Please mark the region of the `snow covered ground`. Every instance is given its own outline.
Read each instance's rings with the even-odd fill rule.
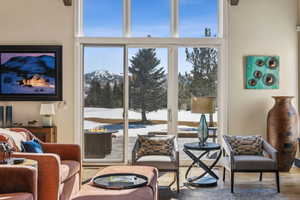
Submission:
[[[84,108],[84,118],[89,117],[101,118],[108,119],[122,119],[123,112],[123,108]],[[132,126],[129,129],[129,137],[136,137],[138,134],[142,135],[152,131],[167,131],[167,124],[157,124],[155,125],[147,125],[140,127],[141,126],[136,127]],[[196,113],[191,113],[190,111],[180,110],[178,113],[178,121],[186,121],[197,122],[200,118],[200,114]],[[147,120],[167,120],[167,111],[168,110],[165,109],[154,112],[147,113]],[[109,124],[99,123],[93,122],[85,120],[84,123],[84,129],[89,129],[94,128],[100,126],[108,125]],[[141,119],[141,113],[129,110],[129,119]],[[119,136],[123,135],[123,129],[119,129],[117,134],[115,135]],[[213,117],[215,122],[217,119],[217,113],[215,113]],[[181,126],[178,128],[190,128],[187,126]],[[208,120],[208,114],[207,117]]]

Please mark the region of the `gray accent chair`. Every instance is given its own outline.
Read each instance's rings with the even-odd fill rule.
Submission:
[[[260,174],[259,180],[262,181],[262,176],[263,172],[274,172],[276,176],[277,193],[280,193],[279,173],[278,169],[277,160],[277,150],[273,148],[270,144],[263,140],[263,150],[264,154],[263,156],[251,155],[235,155],[231,147],[226,135],[223,136],[224,142],[223,146],[224,150],[224,160],[223,177],[223,181],[225,181],[226,169],[231,172],[231,193],[235,192],[234,191],[234,174],[237,172],[261,173]]]
[[[132,152],[132,165],[152,166],[153,167],[157,168],[159,172],[174,172],[174,180],[170,184],[169,186],[173,185],[176,181],[177,185],[177,191],[179,194],[180,188],[179,183],[179,153],[178,149],[177,138],[175,138],[174,141],[173,145],[172,154],[171,156],[161,155],[150,155],[142,156],[138,158],[137,155],[138,149],[139,151],[140,145],[139,140],[137,139]]]

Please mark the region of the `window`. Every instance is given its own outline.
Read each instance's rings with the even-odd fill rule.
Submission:
[[[122,33],[123,5],[123,0],[84,0],[83,13],[83,30],[85,36],[94,37],[96,36],[101,37],[121,37]]]
[[[132,36],[135,37],[170,37],[170,0],[132,0],[132,18],[131,16],[132,22]]]
[[[83,135],[84,157],[88,159],[93,159],[102,160],[106,162],[122,162],[123,160],[124,131],[123,106],[123,99],[124,75],[123,70],[124,66],[123,59],[124,61],[123,54],[124,50],[123,47],[86,46],[84,48],[84,86],[83,93],[84,97],[83,116]]]
[[[222,22],[219,18],[223,4],[228,4],[225,0],[103,0],[78,0],[79,11],[84,11],[82,16],[78,13],[78,33],[84,32],[84,36],[78,36],[75,41],[76,51],[76,65],[78,82],[75,86],[78,100],[76,106],[80,115],[76,116],[78,127],[78,141],[85,147],[91,147],[96,140],[91,139],[85,140],[90,130],[95,130],[100,135],[108,131],[113,133],[106,139],[108,146],[98,152],[90,148],[84,150],[84,162],[108,163],[115,162],[121,162],[125,163],[130,160],[132,149],[138,135],[158,135],[175,134],[179,136],[180,132],[188,132],[188,138],[180,134],[179,143],[180,150],[184,143],[190,141],[197,141],[197,136],[193,133],[198,126],[200,115],[191,112],[191,96],[213,96],[217,98],[218,109],[212,116],[214,122],[223,130],[226,113],[221,111],[224,104],[219,102],[225,96],[219,85],[226,85],[225,83],[219,84],[224,78],[225,74],[224,59],[225,39],[220,37],[219,28]],[[180,154],[182,160],[188,159],[181,150]],[[109,154],[106,149],[110,149]]]
[[[180,24],[179,25],[179,29],[180,29],[179,33],[180,37],[218,37],[218,18],[219,14],[218,9],[218,0],[180,0],[179,13],[180,18],[179,19]]]

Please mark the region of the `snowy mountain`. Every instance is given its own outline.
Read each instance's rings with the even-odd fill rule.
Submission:
[[[111,73],[106,70],[98,70],[88,73],[85,74],[85,80],[86,84],[90,84],[92,80],[96,80],[100,82],[102,84],[106,84],[108,82],[113,83],[115,80],[118,84],[119,83],[123,81],[123,75],[121,74],[117,74]]]

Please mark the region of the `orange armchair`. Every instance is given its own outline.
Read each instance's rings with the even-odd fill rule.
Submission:
[[[25,200],[37,200],[37,173],[36,169],[30,167],[20,166],[11,166],[3,165],[1,166],[0,167],[0,199],[11,200],[16,200],[20,199]]]
[[[44,152],[43,154],[34,153],[14,152],[12,156],[32,159],[38,161],[38,200],[68,200],[78,192],[80,188],[81,183],[81,151],[79,145],[71,144],[58,144],[44,143],[40,141]],[[30,137],[38,140],[37,138],[27,131]]]

